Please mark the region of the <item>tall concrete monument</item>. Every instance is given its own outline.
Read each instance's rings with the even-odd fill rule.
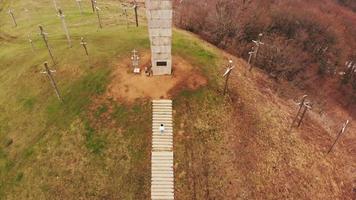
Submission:
[[[151,51],[151,55],[152,69],[153,75],[170,75],[172,72],[172,57],[171,53],[172,35],[172,0],[146,0],[146,10],[148,22],[149,35],[150,39]]]

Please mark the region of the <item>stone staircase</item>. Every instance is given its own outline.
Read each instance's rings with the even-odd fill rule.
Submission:
[[[151,200],[169,200],[174,199],[174,187],[173,150],[173,132],[172,109],[172,100],[153,100],[152,104],[153,106],[152,135],[152,142],[151,165]],[[162,123],[165,127],[165,131],[161,133],[159,128]]]

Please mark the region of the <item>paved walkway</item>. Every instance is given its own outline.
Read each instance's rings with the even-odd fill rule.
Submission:
[[[153,100],[153,109],[152,132],[153,132],[152,139],[151,169],[151,200],[169,200],[174,199],[174,181],[173,158],[173,134],[172,111],[172,100]],[[165,128],[165,132],[161,133],[159,128],[162,123]]]

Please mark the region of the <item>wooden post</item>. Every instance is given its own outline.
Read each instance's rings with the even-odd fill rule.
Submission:
[[[261,33],[260,33],[257,41],[253,40],[253,41],[255,44],[253,55],[253,63],[255,64],[257,59],[258,53],[261,45],[265,44],[261,42],[263,34]],[[252,71],[253,65],[250,65],[250,67],[249,71]]]
[[[95,0],[91,0],[91,4],[93,13],[95,13],[96,1]]]
[[[50,48],[48,44],[47,37],[46,38],[47,33],[45,33],[43,27],[40,25],[39,24],[40,34],[42,37],[48,50],[50,56],[53,62],[53,64],[57,64],[56,63]]]
[[[133,6],[135,14],[136,26],[137,28],[139,26],[138,19],[138,10],[137,12],[138,6],[136,1],[134,1],[134,6]]]
[[[248,64],[249,66],[249,70],[251,70],[251,60],[254,54],[254,47],[252,47],[251,51],[247,54],[249,54]]]
[[[345,131],[347,126],[348,126],[349,122],[349,120],[347,120],[343,125],[342,129],[341,129],[336,138],[334,142],[328,151],[327,154],[329,154],[332,150],[336,144],[340,137]]]
[[[96,6],[95,8],[97,15],[99,26],[100,29],[102,29],[102,25],[101,21],[100,14],[99,15],[100,8]]]
[[[81,2],[83,0],[76,0],[78,8],[79,8],[81,14],[83,14],[83,12]]]
[[[44,73],[46,73],[51,83],[52,87],[53,87],[58,98],[62,103],[64,102],[62,97],[60,93],[57,85],[52,75],[52,71],[48,68],[48,64],[46,61],[44,64],[45,69]]]
[[[127,28],[129,28],[129,24],[128,17],[127,10],[128,9],[124,8],[124,13],[126,21]]]
[[[72,44],[69,32],[67,26],[65,19],[65,15],[63,13],[61,9],[58,9],[58,13],[60,18],[61,18],[62,26],[66,36],[69,47],[72,47]]]
[[[33,42],[31,38],[30,39],[30,35],[28,35],[28,39],[30,43],[32,51],[33,52],[35,52],[35,50]]]
[[[261,33],[260,33],[258,38],[256,47],[256,51],[254,55],[254,59],[255,63],[258,55],[259,49],[261,44],[262,45],[264,44],[261,42],[263,34]]]
[[[301,102],[298,104],[300,105],[298,110],[297,114],[293,120],[292,123],[291,127],[293,127],[294,124],[298,118],[303,107],[307,97],[307,95],[304,95],[302,98]]]
[[[54,7],[57,12],[58,10],[58,8],[56,0],[53,0]]]
[[[90,62],[89,53],[87,47],[87,43],[83,37],[81,37],[81,42],[80,43],[83,47],[85,51],[86,57],[87,55],[88,66],[90,66]]]
[[[87,44],[84,39],[85,38],[81,37],[81,43],[80,43],[83,47],[85,50],[86,55],[89,56],[89,55],[87,48],[86,44],[87,46]]]
[[[17,23],[14,15],[12,10],[10,8],[8,12],[11,17],[14,24],[14,27],[17,27]]]
[[[308,109],[308,107],[306,106],[304,106],[304,111],[303,111],[299,121],[297,127],[300,127],[301,124]]]
[[[228,89],[228,84],[229,78],[233,68],[235,67],[232,65],[232,60],[229,60],[229,65],[226,71],[223,76],[224,78],[225,76],[225,83],[223,95],[225,95],[227,93]]]

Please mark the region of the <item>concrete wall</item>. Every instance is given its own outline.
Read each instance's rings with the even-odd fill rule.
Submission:
[[[148,22],[149,34],[151,46],[151,52],[152,56],[151,58],[153,75],[162,75],[171,74],[172,70],[172,58],[171,54],[172,34],[172,0],[146,0],[146,10]],[[166,66],[157,66],[161,61],[161,65],[162,64],[166,63]]]

